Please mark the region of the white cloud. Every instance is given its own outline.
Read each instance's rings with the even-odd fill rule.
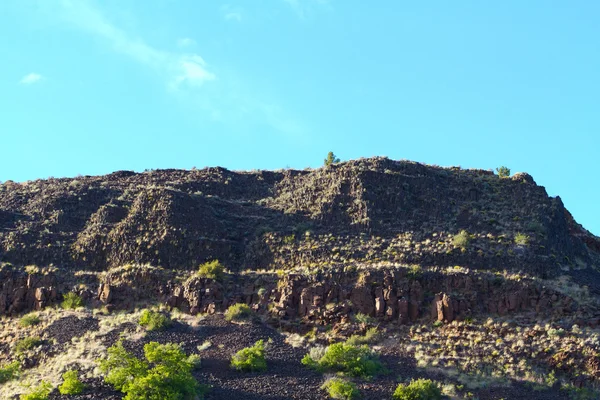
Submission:
[[[184,38],[180,38],[177,42],[177,46],[181,48],[191,47],[192,46],[196,45],[196,41],[190,38],[186,38],[188,37]]]
[[[25,85],[29,85],[37,83],[44,78],[41,75],[37,73],[30,73],[26,75],[20,80],[20,83]]]

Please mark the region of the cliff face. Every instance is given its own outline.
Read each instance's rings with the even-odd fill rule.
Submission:
[[[204,261],[217,258],[231,269],[309,267],[366,262],[410,263],[441,266],[456,265],[479,269],[521,269],[533,275],[544,277],[555,275],[562,269],[575,270],[598,264],[599,240],[577,225],[558,198],[552,198],[525,173],[503,180],[488,171],[449,169],[381,158],[346,162],[317,170],[236,172],[218,168],[199,170],[158,170],[139,174],[123,171],[104,176],[41,180],[23,183],[6,182],[0,186],[0,260],[17,265],[53,265],[59,268],[102,270],[132,262],[159,265],[169,269],[190,269]],[[463,228],[472,236],[469,245],[462,249],[452,244],[452,237]],[[516,244],[514,238],[518,231],[530,237],[527,245]]]

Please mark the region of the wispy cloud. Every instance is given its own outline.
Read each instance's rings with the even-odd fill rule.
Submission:
[[[37,73],[30,73],[26,75],[20,80],[21,85],[22,84],[27,85],[31,85],[39,82],[43,79],[42,75],[41,75]]]
[[[299,18],[303,19],[310,15],[316,8],[326,8],[331,9],[331,0],[282,0],[289,5]]]
[[[305,131],[300,123],[286,113],[277,102],[271,99],[265,101],[263,88],[258,92],[233,76],[229,67],[221,72],[198,54],[187,50],[197,44],[193,38],[182,38],[177,41],[177,50],[164,50],[148,44],[140,35],[136,35],[112,22],[102,9],[92,0],[56,0],[59,7],[51,7],[50,12],[67,24],[102,41],[116,52],[125,56],[154,72],[157,77],[162,80],[168,92],[178,98],[186,108],[193,108],[196,113],[199,109],[208,117],[226,124],[234,124],[239,127],[246,126],[250,123],[268,125],[276,131],[291,137],[298,137]],[[225,19],[228,13],[240,13],[241,20],[241,10],[232,8],[223,9]]]
[[[221,7],[221,11],[223,12],[223,16],[226,21],[232,21],[241,22],[243,17],[243,10],[239,7],[234,7],[228,4],[226,4]]]
[[[177,45],[179,48],[183,48],[190,47],[196,45],[196,41],[193,39],[186,37],[187,38],[182,38],[178,39],[177,44]]]

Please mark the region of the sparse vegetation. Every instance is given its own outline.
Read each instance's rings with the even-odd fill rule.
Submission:
[[[10,363],[0,366],[0,385],[7,382],[18,377],[20,370],[20,365],[18,361],[13,361],[15,362]]]
[[[99,362],[100,369],[105,376],[105,381],[110,384],[116,389],[126,394],[124,400],[147,399],[193,399],[201,395],[199,383],[193,378],[191,372],[194,367],[179,345],[173,344],[160,344],[156,342],[150,342],[144,346],[144,352],[145,360],[139,359],[125,349],[121,341],[108,349],[108,357]]]
[[[203,278],[207,278],[215,280],[222,280],[224,276],[224,266],[217,260],[213,260],[203,264],[199,266],[198,275]]]
[[[376,320],[372,317],[366,314],[362,313],[357,313],[354,318],[355,321],[360,324],[367,325],[373,324],[375,321]]]
[[[237,352],[232,358],[231,363],[231,367],[237,370],[250,372],[251,371],[263,371],[267,369],[267,366],[265,356],[264,340],[258,340],[253,346],[245,348]]]
[[[238,303],[231,306],[225,311],[224,316],[227,321],[240,321],[247,320],[251,318],[253,314],[252,309],[246,304],[242,303]]]
[[[385,370],[377,355],[370,350],[366,345],[360,346],[356,346],[342,342],[330,345],[320,354],[314,354],[310,352],[303,357],[302,364],[321,372],[338,372],[347,375],[357,377],[370,377],[381,373]]]
[[[38,325],[41,321],[37,313],[30,313],[25,315],[19,320],[20,325],[24,327],[28,327]]]
[[[393,395],[394,400],[442,400],[442,394],[440,389],[436,383],[427,379],[416,379],[418,380],[413,380],[408,384],[400,384],[396,389]]]
[[[39,385],[30,389],[27,393],[20,395],[20,400],[46,400],[53,389],[52,385],[48,382],[42,380]]]
[[[321,389],[326,390],[330,398],[334,399],[345,400],[351,400],[361,398],[360,393],[355,384],[346,380],[339,378],[330,378],[322,385]]]
[[[506,178],[510,177],[511,173],[511,171],[508,167],[504,166],[503,166],[496,168],[496,170],[497,173],[500,178]]]
[[[376,327],[372,327],[368,329],[364,335],[351,335],[345,343],[356,346],[358,345],[371,344],[375,343],[379,340],[380,336],[380,331]]]
[[[80,296],[73,292],[67,292],[63,297],[63,302],[61,303],[61,307],[66,310],[71,309],[75,309],[83,306],[83,300]]]
[[[84,389],[84,385],[79,378],[79,373],[75,370],[71,370],[64,373],[62,377],[64,382],[60,385],[58,387],[60,394],[67,395],[74,395],[82,393]]]
[[[34,336],[30,337],[24,338],[18,341],[15,346],[15,352],[18,354],[22,354],[28,351],[40,346],[43,342],[42,341],[39,337]]]
[[[142,312],[138,321],[139,325],[145,327],[149,331],[154,331],[163,330],[169,327],[172,322],[170,318],[166,315],[160,312],[146,309]]]

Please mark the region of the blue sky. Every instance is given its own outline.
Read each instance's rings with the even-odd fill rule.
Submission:
[[[553,195],[559,195],[581,224],[600,235],[598,162],[600,140],[600,1],[441,1],[421,2],[338,0],[253,0],[220,2],[215,0],[4,0],[0,2],[0,47],[4,56],[0,68],[0,181],[101,174],[123,169],[142,171],[148,168],[187,168],[219,165],[231,169],[264,169],[318,167],[330,149],[343,159],[380,155],[446,166],[492,169],[501,165],[529,173]]]

